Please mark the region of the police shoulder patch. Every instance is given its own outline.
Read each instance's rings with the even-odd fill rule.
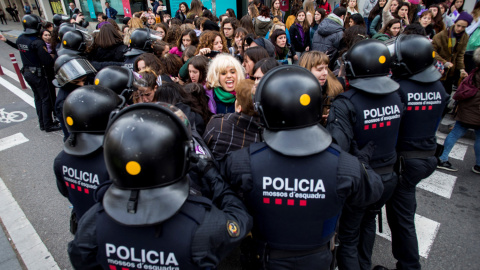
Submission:
[[[231,220],[227,220],[226,227],[227,227],[228,235],[229,233],[230,237],[234,237],[234,238],[239,236],[240,234],[240,230],[239,226],[237,222]]]

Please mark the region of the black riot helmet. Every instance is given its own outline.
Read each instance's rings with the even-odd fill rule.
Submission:
[[[67,54],[80,54],[84,53],[87,47],[92,43],[93,39],[90,35],[86,34],[79,30],[72,30],[64,34],[62,38],[62,48],[58,52],[59,55]]]
[[[75,30],[75,26],[73,24],[64,22],[59,27],[59,29],[58,36],[60,40],[61,41],[65,33]]]
[[[24,29],[24,33],[27,34],[34,34],[39,33],[40,30],[42,26],[42,20],[39,16],[32,14],[28,14],[24,16],[23,15],[22,22]]]
[[[314,75],[308,70],[299,66],[281,66],[274,68],[265,74],[258,85],[255,95],[255,107],[259,113],[263,122],[265,128],[263,136],[266,143],[274,150],[288,156],[305,156],[321,152],[327,148],[331,143],[332,139],[329,133],[319,124],[322,118],[322,92],[320,84]]]
[[[109,89],[101,86],[90,85],[77,88],[76,90],[69,94],[64,103],[63,108],[63,115],[67,130],[71,133],[64,145],[64,151],[69,154],[74,155],[86,155],[95,151],[101,147],[103,142],[103,135],[107,127],[111,112],[117,108],[121,108],[125,100]]]
[[[184,113],[172,105],[164,103],[144,103],[130,106],[116,114],[110,122],[105,134],[104,145],[104,154],[106,166],[113,183],[104,196],[103,203],[106,213],[119,223],[129,225],[148,225],[160,223],[174,215],[184,203],[189,193],[189,184],[186,175],[189,163],[189,156],[192,149],[192,140],[189,122]]]
[[[425,36],[417,35],[405,35],[401,34],[396,40],[392,67],[393,76],[398,78],[407,77],[411,80],[428,83],[438,81],[441,77],[440,72],[434,67],[435,59],[435,52],[432,44]]]
[[[146,52],[152,52],[152,45],[156,40],[160,40],[162,39],[155,33],[159,33],[148,28],[138,28],[133,31],[130,38],[129,43],[129,51],[124,55],[127,56],[140,54]]]
[[[386,45],[381,42],[381,41],[373,39],[368,39],[357,43],[348,51],[342,56],[345,66],[346,76],[351,86],[369,93],[376,94],[387,94],[396,91],[399,87],[398,83],[387,77],[390,71],[390,53]]]
[[[68,22],[70,19],[70,17],[66,15],[59,14],[55,14],[52,19],[53,23],[56,27],[60,26],[63,22]]]
[[[95,69],[90,63],[87,59],[81,56],[73,54],[65,54],[58,57],[55,62],[54,67],[54,71],[56,74],[53,83],[56,87],[61,87],[70,82],[81,77],[85,76],[89,74],[96,73]]]
[[[97,85],[109,88],[119,95],[127,97],[131,94],[130,92],[133,88],[133,83],[134,79],[133,72],[129,69],[124,67],[116,66],[108,66],[99,71],[95,77],[94,84]]]

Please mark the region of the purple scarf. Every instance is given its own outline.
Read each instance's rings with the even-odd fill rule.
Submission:
[[[213,89],[207,89],[207,88],[204,84],[205,93],[209,100],[208,103],[209,110],[214,114],[216,114],[216,104],[214,98],[214,93]]]
[[[300,33],[301,41],[302,46],[306,44],[304,44],[305,40],[305,34],[303,30],[303,26],[301,24],[297,23],[296,24],[298,28]]]

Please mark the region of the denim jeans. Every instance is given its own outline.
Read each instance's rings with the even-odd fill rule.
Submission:
[[[448,156],[455,143],[456,143],[458,139],[462,137],[468,130],[468,128],[461,124],[458,120],[455,124],[454,128],[452,130],[448,135],[445,140],[444,145],[444,150],[442,154],[439,158],[440,160],[444,162],[448,160]],[[476,160],[476,165],[480,167],[480,129],[476,129],[475,131],[476,139],[475,137],[474,149]]]

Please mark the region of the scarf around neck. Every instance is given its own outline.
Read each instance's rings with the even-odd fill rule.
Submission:
[[[216,96],[221,102],[231,104],[229,103],[234,103],[236,99],[236,95],[235,91],[231,92],[228,92],[224,90],[220,87],[217,87],[213,89]]]

